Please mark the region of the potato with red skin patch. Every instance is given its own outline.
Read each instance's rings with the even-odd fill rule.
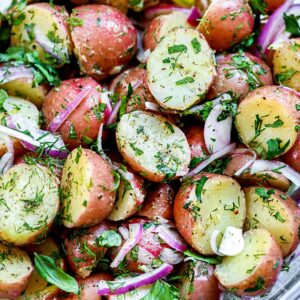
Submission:
[[[207,96],[210,99],[215,98],[224,93],[228,92],[232,92],[236,97],[241,98],[245,97],[250,91],[261,86],[267,86],[273,83],[271,70],[264,61],[249,53],[245,52],[224,55],[218,59],[217,74]]]
[[[128,95],[129,85],[130,84],[132,88],[132,95],[127,101],[126,109],[126,113],[136,110],[146,110],[145,102],[155,102],[154,98],[150,92],[148,86],[147,77],[147,73],[145,69],[140,67],[137,67],[127,70],[121,74],[116,78],[117,82],[115,81],[112,82],[110,86],[115,85],[114,92],[117,95],[118,99],[122,99],[122,97],[126,97]]]
[[[281,270],[283,260],[280,248],[270,233],[266,230],[261,228],[247,231],[244,235],[245,246],[243,251],[239,254],[235,256],[231,256],[224,257],[221,264],[217,265],[214,273],[221,285],[226,289],[233,292],[239,296],[250,296],[252,297],[264,294],[271,288],[276,281]]]
[[[92,77],[97,80],[103,80],[109,76],[120,73],[129,62],[136,51],[137,43],[137,33],[131,21],[119,10],[110,6],[102,5],[82,5],[73,10],[71,17],[80,19],[83,25],[71,27],[71,34],[74,45],[74,52],[81,70],[85,74]]]
[[[286,154],[282,156],[282,160],[287,164],[293,168],[298,172],[300,172],[300,136],[298,133],[297,139],[294,145]]]
[[[206,147],[205,141],[204,138],[204,129],[200,124],[198,125],[194,125],[187,127],[184,131],[185,134],[189,145],[191,150],[191,157],[194,158],[206,158],[208,153],[209,153]]]
[[[203,16],[197,29],[203,34],[211,47],[213,49],[219,52],[226,50],[239,43],[243,39],[249,36],[253,30],[254,22],[254,17],[251,9],[247,1],[243,0],[215,0],[210,5]]]
[[[173,218],[173,213],[172,208],[174,197],[174,190],[170,184],[162,183],[155,186],[152,186],[148,189],[145,202],[142,207],[137,214],[140,216],[146,217],[150,219],[164,218],[169,220]]]
[[[78,284],[80,288],[80,292],[79,295],[77,295],[72,293],[66,294],[68,293],[61,293],[63,294],[56,299],[58,300],[100,300],[104,298],[98,295],[98,282],[102,280],[109,281],[113,280],[113,278],[110,274],[102,273],[97,273],[83,279],[77,279]]]
[[[175,29],[180,28],[192,28],[187,22],[187,15],[182,12],[171,12],[173,13],[158,16],[151,21],[147,27],[143,39],[143,45],[145,50],[150,49],[150,52],[154,50],[159,42],[168,34]]]
[[[66,254],[66,258],[69,265],[71,269],[78,277],[83,278],[87,278],[96,267],[99,260],[106,254],[107,248],[100,246],[99,239],[104,232],[110,230],[116,231],[117,227],[114,223],[107,221],[103,222],[87,229],[76,229],[69,231],[65,240],[64,239],[64,243]]]
[[[128,0],[70,0],[71,3],[76,6],[90,4],[102,4],[111,6],[117,8],[121,11],[126,14],[128,10]]]
[[[284,0],[264,0],[265,4],[266,2],[267,7],[267,11],[273,11],[283,4],[286,1]]]
[[[83,144],[88,144],[97,138],[100,126],[104,120],[104,113],[101,104],[103,104],[101,98],[101,86],[96,81],[88,77],[86,78],[76,78],[62,81],[58,88],[53,88],[47,95],[44,102],[42,110],[46,125],[47,128],[59,112],[60,114],[68,104],[72,102],[83,89],[90,89],[90,91],[87,95],[62,124],[56,132],[60,133],[66,145],[72,149]]]
[[[203,173],[191,178],[182,184],[175,198],[173,209],[175,223],[179,232],[186,242],[200,253],[206,255],[215,255],[210,244],[210,237],[214,230],[218,230],[223,233],[228,226],[242,228],[246,215],[246,206],[244,194],[239,184],[232,178],[222,175],[210,173]]]
[[[220,291],[218,285],[218,281],[214,274],[214,267],[204,262],[199,261],[197,262],[189,262],[184,264],[180,272],[181,276],[179,288],[180,292],[180,296],[184,299],[189,300],[219,300],[220,295]]]

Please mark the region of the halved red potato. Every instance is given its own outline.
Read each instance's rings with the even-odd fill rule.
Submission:
[[[47,281],[40,277],[40,276],[36,270],[34,270],[30,277],[26,288],[20,296],[15,299],[18,300],[28,300],[26,299],[35,300],[49,300],[53,299],[57,296],[59,292],[59,288],[54,285],[49,284]],[[30,245],[27,249],[28,252],[33,255],[35,253],[41,254],[49,256],[54,259],[57,266],[62,269],[66,269],[66,265],[60,254],[60,250],[58,246],[55,241],[51,237],[47,237],[45,241],[41,244],[34,245]]]
[[[107,250],[107,247],[103,247],[99,242],[104,235],[103,234],[105,231],[108,235],[112,231],[116,231],[116,225],[110,222],[104,221],[99,224],[88,229],[76,229],[68,232],[66,239],[64,241],[65,250],[66,254],[66,258],[71,269],[76,275],[81,278],[85,278],[89,276],[96,267],[99,261],[105,254]]]
[[[145,198],[146,193],[144,185],[145,184],[144,179],[134,172],[129,168],[121,164],[117,170],[120,176],[120,183],[117,192],[117,196],[112,213],[107,218],[112,221],[119,221],[124,220],[129,217],[135,214],[139,209],[143,203]]]
[[[253,55],[246,52],[238,52],[240,53],[230,54],[223,56],[218,60],[217,74],[209,91],[208,98],[215,98],[224,93],[228,92],[232,92],[236,98],[243,98],[251,91],[259,87],[264,86],[271,85],[273,81],[272,78],[272,74],[270,69],[265,62]]]
[[[62,217],[64,226],[70,228],[91,226],[101,222],[109,216],[113,209],[116,193],[114,173],[111,166],[106,160],[96,153],[88,149],[76,148],[69,155],[66,160],[63,170],[61,184]]]
[[[299,243],[298,231],[300,223],[300,210],[294,200],[285,194],[278,190],[256,186],[254,187],[249,187],[244,189],[245,197],[246,197],[247,213],[246,229],[264,228],[270,232],[282,250],[283,257],[287,256],[295,250]]]
[[[127,113],[136,110],[145,110],[145,102],[155,102],[155,101],[149,89],[146,76],[148,75],[145,69],[140,67],[135,67],[124,72],[114,80],[111,85],[115,85],[114,92],[120,100],[121,99],[127,97],[130,85],[132,89],[132,95],[127,99],[126,110]],[[115,80],[118,80],[117,83]]]
[[[190,160],[190,150],[186,139],[182,131],[176,126],[170,123],[168,120],[161,116],[146,112],[139,111],[135,111],[130,113],[123,115],[117,127],[116,133],[116,137],[119,150],[123,157],[134,170],[147,179],[151,181],[158,182],[165,180],[171,180],[180,176],[184,176],[188,171],[188,167]]]
[[[298,172],[300,172],[300,136],[298,133],[297,139],[294,145],[286,154],[282,156],[282,160],[293,168]]]
[[[131,21],[119,10],[110,6],[102,5],[82,5],[73,10],[71,17],[80,20],[79,26],[71,26],[71,34],[74,44],[74,52],[77,58],[82,73],[92,77],[97,80],[101,80],[109,76],[120,73],[129,62],[136,50],[137,44],[137,33]]]
[[[242,101],[239,105],[235,123],[240,138],[243,143],[254,150],[263,158],[272,159],[286,153],[295,143],[297,136],[296,126],[300,124],[300,111],[297,111],[296,104],[299,103],[299,98],[292,92],[277,86],[265,86],[257,89],[249,93]]]
[[[180,273],[182,276],[179,287],[181,299],[192,300],[199,300],[203,299],[208,300],[220,300],[220,291],[218,287],[218,281],[214,274],[214,267],[204,262],[199,261],[197,262],[189,262],[184,264],[182,269]]]
[[[243,252],[242,252],[236,256],[228,257],[230,256],[224,257],[222,263],[216,266],[215,275],[223,287],[239,296],[250,296],[252,297],[266,293],[276,281],[281,269],[282,263],[282,254],[280,248],[270,233],[264,229],[255,229],[246,232],[244,235],[244,240],[245,244]]]
[[[21,98],[9,96],[4,102],[3,105],[4,112],[0,112],[0,119],[2,120],[8,116],[14,116],[23,118],[38,126],[39,120],[39,112],[36,106],[32,103],[28,101]],[[1,156],[8,151],[10,147],[13,147],[16,156],[22,154],[25,150],[18,139],[2,134],[0,134],[0,154]]]
[[[90,4],[102,4],[109,5],[113,7],[117,8],[126,14],[128,9],[128,0],[70,0],[71,3],[77,6],[81,5]]]
[[[244,194],[239,184],[233,179],[223,175],[208,173],[203,173],[191,178],[182,184],[176,196],[173,209],[174,217],[177,229],[186,241],[195,249],[199,252],[205,255],[214,255],[210,242],[211,236],[214,230],[218,230],[223,233],[228,226],[232,226],[238,228],[242,228],[246,215],[246,206]]]
[[[19,72],[24,75],[16,79],[0,82],[0,88],[5,90],[9,95],[14,96],[20,97],[24,99],[28,100],[40,108],[41,107],[45,97],[49,90],[49,87],[45,84],[37,86],[34,85],[34,73],[32,69],[23,65],[17,67],[13,67],[8,65],[2,65],[0,68],[0,72],[8,72],[9,75],[5,75],[9,79],[11,74],[14,78],[14,73]]]
[[[192,159],[194,158],[205,159],[208,153],[209,153],[206,147],[205,141],[204,138],[204,128],[199,124],[197,125],[192,125],[183,130],[185,134],[191,150],[191,155]]]
[[[212,49],[219,51],[224,51],[239,43],[243,39],[250,35],[253,29],[254,23],[254,17],[248,2],[243,0],[214,0],[209,6],[199,24],[198,29],[205,37]]]
[[[26,287],[27,284],[33,270],[33,266],[31,261],[29,257],[26,252],[16,247],[10,247],[0,243],[1,258],[0,279],[0,296],[3,300],[3,298],[16,299]]]
[[[22,21],[13,23],[11,35],[11,46],[24,46],[34,51],[37,51],[41,60],[45,62],[51,63],[57,66],[61,66],[70,61],[70,57],[72,54],[72,43],[67,24],[68,14],[66,10],[63,7],[50,5],[49,3],[37,3],[26,6],[20,13],[23,17],[18,19]]]
[[[172,207],[174,199],[174,190],[171,185],[165,183],[161,183],[152,187],[152,186],[148,189],[146,197],[145,202],[140,209],[137,214],[141,216],[145,217],[149,219],[157,219],[161,218],[169,220],[173,218],[173,212]]]
[[[287,191],[290,186],[289,180],[281,174],[275,172],[269,171],[262,171],[255,174],[249,174],[249,170],[245,170],[241,175],[235,177],[235,173],[243,167],[247,163],[253,159],[253,155],[250,151],[245,153],[239,153],[232,155],[230,160],[227,164],[224,170],[224,174],[231,177],[234,176],[239,183],[244,186],[254,185],[259,184],[265,186],[270,186],[274,187],[283,191]]]
[[[300,92],[300,83],[299,85],[300,77],[300,38],[291,39],[286,41],[281,42],[278,46],[272,47],[273,51],[273,58],[272,62],[273,66],[273,72],[275,80],[278,84],[281,84],[292,88],[299,92]]]
[[[65,293],[58,297],[57,300],[100,300],[104,298],[98,295],[98,283],[102,280],[107,280],[105,281],[113,280],[113,278],[110,274],[104,273],[98,273],[92,275],[87,278],[83,279],[77,279],[78,284],[80,288],[80,292],[78,295],[71,293],[67,294]]]
[[[204,97],[212,83],[216,74],[214,54],[205,39],[196,30],[179,28],[174,30],[161,41],[150,55],[147,62],[147,76],[150,91],[158,103],[164,108],[178,110],[182,111],[201,101]]]
[[[85,89],[90,89],[90,91],[87,95],[75,109],[67,118],[58,129],[58,131],[62,136],[65,143],[72,149],[83,144],[89,145],[97,138],[100,126],[104,120],[104,111],[106,107],[101,98],[101,86],[96,81],[89,77],[84,78],[76,78],[62,81],[59,87],[53,88],[47,95],[44,101],[42,110],[45,120],[47,126],[49,126],[58,113],[61,113],[69,103],[73,101],[78,94]]]
[[[177,11],[166,15],[162,15],[155,18],[150,22],[146,29],[143,39],[143,43],[145,50],[150,49],[151,52],[156,48],[157,44],[164,39],[164,37],[171,33],[174,29],[183,28],[187,29],[192,28],[187,21],[187,14]]]
[[[3,188],[0,191],[1,204],[0,217],[0,239],[4,242],[18,246],[26,245],[42,241],[47,234],[59,209],[59,183],[57,177],[52,174],[49,170],[44,167],[37,165],[18,164],[9,169],[0,179],[0,183]]]

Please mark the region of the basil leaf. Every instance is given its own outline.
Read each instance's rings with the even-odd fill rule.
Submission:
[[[189,250],[185,250],[187,251],[184,251],[184,255],[195,259],[196,260],[206,262],[210,264],[220,264],[222,260],[222,258],[218,257],[210,257],[204,256],[194,253]]]
[[[155,282],[155,283],[152,287],[149,293],[140,300],[180,300],[179,291],[176,287],[169,284],[163,281],[159,280]]]
[[[121,245],[122,241],[121,235],[112,230],[106,230],[108,231],[104,231],[96,240],[96,244],[102,247],[118,247]]]
[[[55,285],[62,290],[67,292],[71,292],[79,295],[79,287],[77,281],[71,276],[65,273],[63,270],[56,266],[55,261],[51,257],[35,253],[34,262],[35,260],[35,269],[42,278],[48,282]]]

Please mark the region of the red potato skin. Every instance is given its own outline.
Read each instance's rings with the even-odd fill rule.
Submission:
[[[282,156],[282,160],[293,168],[298,172],[300,172],[300,134],[298,134],[297,139],[294,145],[286,154]]]
[[[150,92],[148,85],[147,77],[147,73],[145,69],[139,67],[135,67],[124,72],[120,80],[116,84],[114,91],[117,96],[120,99],[127,96],[129,84],[131,84],[133,91],[132,97],[127,101],[126,113],[136,110],[146,110],[145,103],[146,101],[155,102],[154,98]]]
[[[260,172],[258,176],[252,175],[248,172],[244,172],[239,176],[235,176],[236,179],[241,185],[246,186],[260,184],[264,186],[271,186],[279,189],[285,191],[287,191],[290,185],[289,180],[282,175],[271,171],[266,171],[264,172]],[[248,162],[252,159],[252,153],[243,153],[241,154],[236,154],[232,156],[225,169],[224,174],[231,177]]]
[[[170,220],[173,218],[173,213],[172,208],[174,197],[174,190],[171,185],[165,183],[161,183],[147,191],[146,199],[144,204],[141,209],[138,213],[139,216],[147,217],[149,219],[157,219],[158,217]]]
[[[284,0],[264,0],[267,5],[267,10],[269,11],[273,11],[283,4],[286,1]]]
[[[254,17],[248,2],[244,0],[215,0],[210,5],[204,15],[202,20],[197,28],[205,37],[212,49],[219,51],[227,50],[245,38],[252,32],[254,24]]]
[[[192,125],[185,129],[184,132],[191,150],[191,157],[194,158],[205,158],[209,152],[208,151],[205,144],[204,133],[204,128],[200,125]]]
[[[54,88],[48,93],[45,99],[42,110],[46,125],[47,128],[57,114],[63,111],[64,107],[76,97],[83,88],[90,87],[91,91],[82,101],[77,107],[67,118],[59,128],[58,131],[61,135],[66,145],[73,149],[83,143],[82,138],[85,136],[93,140],[97,138],[100,126],[104,119],[99,120],[93,111],[101,102],[101,88],[95,80],[88,78],[78,78],[62,81],[58,89]],[[77,138],[70,138],[70,127],[73,126],[76,133]]]
[[[57,300],[100,300],[104,298],[100,296],[99,296],[97,292],[98,290],[98,282],[102,280],[109,281],[113,280],[113,278],[110,274],[102,273],[98,273],[100,274],[95,274],[88,277],[89,278],[81,279],[77,279],[78,284],[80,288],[80,294],[78,295],[72,293],[66,294],[66,293],[58,297]]]
[[[238,71],[234,66],[234,62],[231,58],[237,54],[231,54],[223,56],[218,59],[217,74],[207,96],[210,99],[216,98],[218,96],[231,90],[237,97],[243,98],[249,93],[250,89],[248,81],[248,77],[244,71]],[[260,74],[256,71],[255,67],[252,67],[253,72],[257,77],[260,81],[260,84],[265,86],[272,85],[273,81],[272,77],[272,73],[270,69],[265,62],[250,53],[244,52],[244,55],[248,58],[254,63],[259,65],[259,70],[262,68],[265,72],[264,74]],[[228,74],[233,75],[228,78]]]
[[[156,47],[158,43],[161,39],[162,38],[160,35],[160,29],[164,18],[163,14],[162,16],[158,16],[151,21],[147,27],[145,33],[144,32],[143,43],[144,49],[150,49],[150,51],[153,51]]]
[[[71,3],[76,6],[90,4],[102,4],[109,5],[113,7],[117,8],[121,11],[126,14],[128,10],[128,0],[70,0]]]
[[[64,244],[66,252],[66,257],[68,264],[70,268],[77,276],[81,278],[85,278],[89,276],[97,264],[98,259],[102,258],[108,249],[104,247],[99,247],[96,242],[96,239],[100,237],[102,233],[108,230],[115,230],[117,229],[116,225],[109,221],[105,221],[86,230],[77,229],[70,231],[65,240],[64,239]],[[86,247],[96,255],[94,256],[90,255],[85,251]],[[77,258],[77,262],[73,260]]]
[[[14,149],[14,153],[16,156],[21,155],[27,151],[22,145],[20,141],[20,140],[12,137],[10,138],[13,144]],[[7,145],[4,145],[0,147],[0,156],[4,155],[8,150],[6,146]]]
[[[263,294],[273,286],[277,279],[280,273],[283,261],[282,256],[281,250],[279,246],[273,238],[272,240],[272,244],[267,255],[267,259],[262,262],[257,270],[253,274],[243,281],[238,283],[235,285],[228,285],[223,287],[228,290],[232,289],[237,296],[247,296],[254,297]],[[264,283],[265,289],[261,289],[253,292],[245,292],[246,289],[256,286],[258,277],[264,278]],[[215,274],[221,285],[220,277],[219,279],[216,272]],[[274,271],[274,265],[278,265]],[[255,229],[258,230],[265,230],[263,229]]]
[[[129,62],[136,51],[137,43],[137,33],[132,23],[122,12],[115,8],[104,5],[85,5],[80,6],[73,10],[72,17],[81,19],[84,24],[71,28],[71,34],[74,45],[74,52],[77,58],[82,72],[87,75],[92,77],[97,80],[101,80],[109,76],[119,73]]]

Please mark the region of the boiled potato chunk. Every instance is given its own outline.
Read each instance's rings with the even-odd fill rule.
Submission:
[[[244,235],[245,246],[243,252],[236,256],[224,258],[221,264],[217,265],[215,270],[215,274],[222,286],[240,296],[254,296],[264,294],[275,282],[280,272],[282,263],[282,254],[278,245],[270,233],[264,229],[255,229],[246,232]]]
[[[38,165],[17,164],[13,167],[0,178],[0,202],[1,206],[0,213],[0,239],[7,243],[13,244],[19,246],[41,241],[47,233],[58,211],[59,205],[59,194],[58,179],[47,169]]]
[[[297,136],[297,126],[299,125],[300,111],[297,111],[296,104],[299,104],[299,98],[292,92],[277,86],[266,86],[255,90],[249,93],[247,97],[243,99],[238,108],[238,113],[236,117],[236,127],[239,135],[243,143],[257,152],[263,158],[272,159],[286,153],[295,143]]]

